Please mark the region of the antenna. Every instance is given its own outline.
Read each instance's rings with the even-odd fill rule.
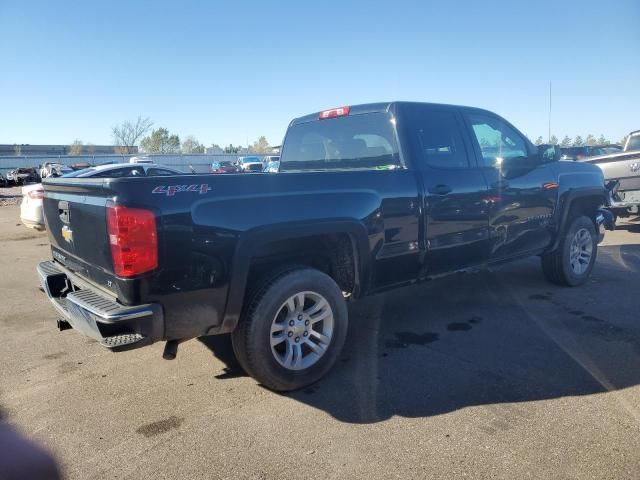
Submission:
[[[549,103],[548,124],[548,143],[551,143],[551,121],[552,101],[552,85],[550,80],[549,85]]]

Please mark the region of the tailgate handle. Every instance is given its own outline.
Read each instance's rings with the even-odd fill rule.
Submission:
[[[58,212],[60,219],[63,223],[68,224],[70,220],[69,215],[69,205],[67,201],[60,201],[58,204]]]

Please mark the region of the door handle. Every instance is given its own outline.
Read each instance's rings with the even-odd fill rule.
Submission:
[[[428,188],[429,193],[439,195],[445,195],[451,192],[452,190],[450,186],[442,184],[439,184]]]

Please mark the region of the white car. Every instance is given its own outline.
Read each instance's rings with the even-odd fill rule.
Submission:
[[[88,177],[111,178],[152,176],[164,176],[183,175],[184,173],[174,168],[153,164],[143,163],[145,164],[110,164],[87,168],[82,170],[72,171],[64,175],[66,177],[72,177],[81,178]],[[43,200],[44,192],[42,184],[33,184],[22,188],[23,199],[21,206],[21,221],[27,226],[32,228],[41,229],[45,229],[43,210]]]
[[[134,156],[129,159],[129,163],[146,164],[153,164],[153,160],[149,158],[151,157],[145,156]]]
[[[73,169],[66,165],[58,163],[49,162],[45,162],[45,163],[40,170],[40,174],[41,178],[46,178],[58,176],[62,176],[69,173],[73,172]]]
[[[38,230],[43,230],[44,228],[43,202],[44,190],[41,183],[24,186],[22,190],[23,199],[20,208],[20,217],[23,224],[31,228],[34,228]]]

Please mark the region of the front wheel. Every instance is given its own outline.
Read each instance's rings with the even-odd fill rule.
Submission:
[[[543,271],[547,279],[553,283],[568,286],[577,286],[583,284],[589,277],[594,266],[597,254],[597,237],[594,224],[587,216],[578,216],[571,221],[565,231],[558,247],[555,251],[543,255],[542,260]]]
[[[346,337],[348,320],[346,303],[339,287],[331,277],[315,269],[299,268],[282,274],[267,282],[254,295],[243,317],[232,334],[233,347],[240,364],[251,376],[270,389],[280,391],[296,390],[316,382],[333,366],[343,346]]]

